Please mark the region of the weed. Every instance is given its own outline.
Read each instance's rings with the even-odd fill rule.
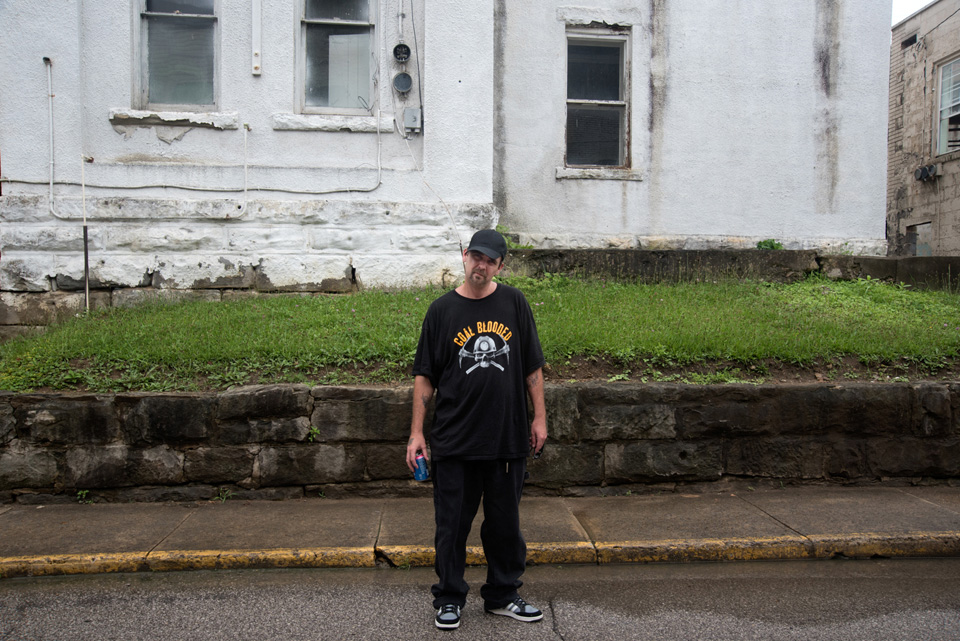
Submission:
[[[528,244],[520,244],[514,240],[515,234],[512,234],[506,226],[497,224],[496,229],[504,238],[508,249],[533,249],[535,246]]]
[[[219,488],[214,500],[218,500],[222,503],[225,502],[233,496],[233,492],[228,488],[223,487]]]
[[[755,248],[762,250],[783,250],[784,248],[783,244],[778,241],[774,239],[766,239],[758,242]]]
[[[308,433],[307,438],[308,442],[314,442],[315,438],[321,435],[320,430],[315,426],[311,426]]]
[[[77,490],[77,502],[81,504],[91,504],[94,502],[88,498],[89,490]]]

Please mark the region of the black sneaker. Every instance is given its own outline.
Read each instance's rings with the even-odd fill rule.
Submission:
[[[499,608],[491,608],[485,605],[485,609],[488,613],[511,617],[517,620],[527,622],[534,622],[543,619],[543,613],[538,609],[527,603],[521,598],[518,595],[514,600]]]
[[[455,604],[445,604],[439,609],[435,618],[436,627],[442,629],[455,629],[459,627],[461,619],[461,607]]]

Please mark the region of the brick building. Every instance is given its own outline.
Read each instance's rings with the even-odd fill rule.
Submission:
[[[906,256],[960,255],[960,0],[939,0],[894,26],[891,45],[887,217],[888,254]]]

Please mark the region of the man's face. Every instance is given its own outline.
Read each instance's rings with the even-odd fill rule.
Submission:
[[[475,287],[480,288],[484,287],[489,284],[493,277],[499,274],[503,267],[503,259],[493,259],[478,251],[464,251],[464,262],[467,281]]]

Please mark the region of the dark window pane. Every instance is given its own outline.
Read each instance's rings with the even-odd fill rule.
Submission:
[[[148,71],[149,75],[148,102],[158,104],[189,104],[210,105],[214,104],[214,21],[204,19],[184,19],[161,17],[148,17]]]
[[[149,12],[191,14],[214,15],[214,0],[147,0],[145,9]]]
[[[370,67],[370,30],[365,27],[340,27],[333,25],[323,25],[307,24],[306,29],[306,75],[305,102],[307,106],[358,108],[368,108],[370,101],[371,72]]]
[[[567,146],[566,165],[586,165],[619,166],[623,164],[622,154],[624,109],[619,107],[600,107],[568,105],[566,134],[567,138]]]
[[[581,100],[621,100],[621,56],[622,46],[599,46],[568,43],[568,99]]]
[[[307,19],[323,20],[336,19],[365,22],[369,22],[369,0],[306,0],[305,15]]]

